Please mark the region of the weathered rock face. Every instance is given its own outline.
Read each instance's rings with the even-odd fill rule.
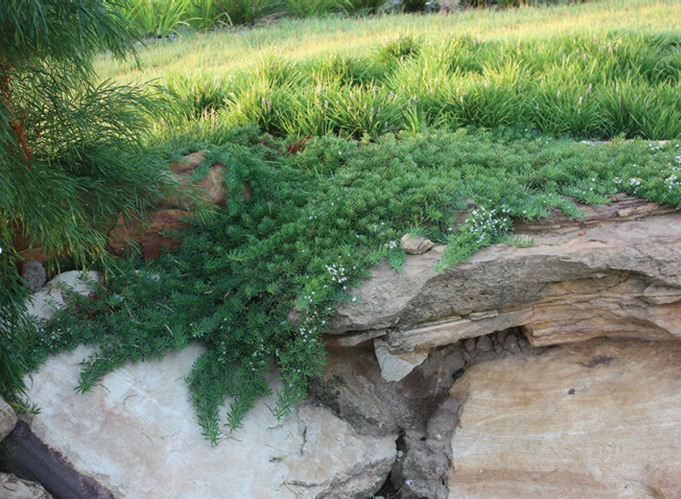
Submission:
[[[372,276],[359,291],[363,303],[358,305],[342,304],[331,322],[330,334],[342,334],[340,344],[355,337],[384,336],[391,353],[404,353],[419,349],[454,343],[459,340],[483,335],[521,325],[532,344],[537,346],[586,340],[598,336],[634,337],[660,340],[681,336],[681,214],[665,214],[641,220],[631,219],[640,213],[647,214],[654,210],[648,204],[621,197],[618,207],[609,207],[600,211],[592,209],[583,220],[569,225],[547,226],[551,232],[534,235],[534,246],[516,247],[496,245],[481,251],[465,263],[443,273],[432,270],[445,247],[439,246],[422,255],[408,257],[401,272],[393,272],[385,263],[372,271]],[[597,217],[614,215],[615,219],[602,220]]]
[[[445,400],[447,405],[448,390],[465,365],[460,345],[451,345],[433,350],[427,358],[400,381],[390,381],[385,378],[370,344],[352,349],[329,346],[324,374],[313,381],[309,391],[311,397],[329,407],[334,413],[349,423],[360,433],[368,436],[395,435],[399,432],[397,459],[390,475],[394,490],[403,490],[402,498],[426,497],[430,499],[446,499],[446,478],[449,464],[450,440],[442,439],[443,435],[453,432],[457,419],[447,419],[440,425],[433,425],[433,431],[440,435],[440,440],[427,439],[428,421]],[[411,480],[411,489],[421,494],[414,496],[406,495],[403,486],[405,480]]]
[[[374,436],[399,433],[397,459],[390,475],[393,491],[401,490],[401,499],[448,499],[447,474],[450,468],[451,438],[457,423],[456,415],[460,403],[448,396],[449,389],[466,368],[477,363],[505,357],[531,348],[517,329],[467,341],[466,347],[460,343],[432,349],[424,360],[400,381],[388,381],[376,355],[380,353],[368,342],[351,349],[339,346],[332,341],[327,342],[327,360],[323,375],[313,380],[309,392],[312,398],[328,407],[362,434]]]
[[[323,375],[313,379],[309,391],[311,397],[330,408],[338,416],[349,423],[360,433],[366,435],[394,435],[403,430],[425,433],[428,419],[431,414],[446,397],[457,373],[462,372],[465,362],[459,345],[452,345],[432,351],[425,361],[399,382],[385,380],[371,346],[352,349],[327,346],[327,357]]]
[[[676,498],[681,491],[681,419],[681,378],[677,369],[681,362],[681,344],[677,342],[655,342],[597,339],[585,343],[554,347],[479,364],[468,370],[451,389],[452,400],[463,402],[458,414],[458,426],[452,439],[452,464],[448,479],[449,499],[550,497],[619,498]]]
[[[274,407],[276,400],[272,397],[260,402],[245,418],[243,428],[226,438],[219,446],[212,448],[201,434],[183,377],[187,375],[201,350],[197,345],[170,355],[159,361],[142,362],[119,369],[105,377],[92,392],[81,395],[74,392],[78,379],[79,363],[90,350],[84,347],[52,358],[29,381],[29,397],[42,408],[41,414],[30,417],[30,426],[34,434],[64,455],[80,473],[92,477],[109,489],[115,498],[155,499],[161,497],[179,497],[190,499],[249,497],[278,499],[283,497],[316,498],[361,498],[377,490],[386,479],[396,455],[395,435],[361,436],[328,410],[308,404],[299,405],[293,412],[278,422],[268,407]]]
[[[174,232],[187,228],[188,224],[187,219],[191,214],[192,205],[187,199],[174,196],[160,203],[156,211],[150,214],[148,223],[143,229],[136,229],[120,215],[110,239],[110,246],[114,251],[119,252],[128,245],[128,241],[133,241],[141,247],[145,258],[156,258],[164,248],[168,249],[179,245],[180,240],[169,236]],[[219,163],[213,165],[206,176],[192,184],[196,189],[197,193],[205,204],[221,206],[225,204],[227,198],[223,182],[225,166]],[[185,157],[184,161],[173,164],[169,167],[170,173],[182,184],[187,185],[191,182],[192,176],[203,160],[205,151],[199,151]]]

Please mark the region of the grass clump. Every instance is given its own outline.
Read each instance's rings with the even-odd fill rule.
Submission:
[[[131,21],[140,36],[165,37],[178,32],[185,28],[201,31],[228,26],[233,27],[245,25],[253,25],[265,19],[274,19],[283,17],[306,18],[317,16],[324,16],[332,13],[347,14],[375,14],[386,0],[287,0],[283,1],[267,0],[129,0],[117,6],[122,14]]]
[[[331,133],[357,138],[365,134],[375,137],[386,132],[446,126],[453,130],[460,126],[484,127],[519,126],[559,136],[587,139],[609,139],[619,135],[657,140],[681,137],[681,38],[677,35],[635,35],[628,33],[602,33],[562,36],[510,43],[480,41],[467,35],[451,37],[432,43],[419,34],[402,34],[388,37],[363,56],[355,53],[338,53],[296,61],[280,51],[260,56],[252,65],[223,78],[214,73],[211,82],[205,81],[202,95],[197,98],[196,84],[181,86],[177,82],[189,79],[179,74],[168,76],[168,86],[179,92],[182,102],[196,101],[194,116],[212,108],[226,125],[256,124],[265,132],[282,137],[292,136],[300,138]],[[228,94],[218,88],[234,88]]]

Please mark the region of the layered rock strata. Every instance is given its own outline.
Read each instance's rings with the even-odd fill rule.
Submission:
[[[563,222],[560,213],[538,225],[519,227],[519,233],[533,231],[534,245],[521,247],[498,244],[480,251],[468,261],[442,274],[433,269],[445,247],[439,246],[422,255],[408,256],[401,271],[395,273],[386,263],[372,270],[371,277],[358,291],[363,303],[358,305],[342,304],[331,322],[328,334],[341,335],[338,342],[349,345],[382,335],[391,353],[398,354],[444,345],[517,326],[522,327],[530,342],[536,346],[581,341],[600,336],[630,337],[659,340],[681,337],[681,215],[641,201],[620,197],[612,206],[598,210],[591,208],[581,221]],[[635,216],[663,213],[641,220]]]
[[[599,338],[585,343],[559,346],[478,364],[467,371],[451,388],[451,400],[462,404],[458,412],[458,425],[451,439],[451,467],[448,475],[449,499],[509,499],[533,497],[571,498],[675,498],[681,493],[681,419],[681,378],[677,372],[681,361],[681,342],[646,342],[635,340],[611,340]]]

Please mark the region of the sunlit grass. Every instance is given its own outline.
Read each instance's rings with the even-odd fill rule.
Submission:
[[[108,56],[101,57],[95,66],[102,79],[144,81],[161,77],[170,73],[201,70],[221,76],[245,68],[262,53],[276,52],[296,62],[324,53],[331,54],[341,52],[367,54],[372,47],[390,35],[407,32],[430,41],[436,41],[454,34],[467,35],[489,41],[506,41],[529,40],[569,33],[614,32],[665,32],[674,30],[672,20],[678,18],[681,2],[674,0],[661,1],[647,0],[621,0],[542,8],[523,7],[501,11],[471,10],[449,15],[392,15],[357,19],[337,16],[320,19],[282,19],[269,24],[265,21],[255,28],[240,28],[203,33],[181,31],[180,38],[149,41],[145,47],[140,47],[139,69],[133,61],[119,62]]]

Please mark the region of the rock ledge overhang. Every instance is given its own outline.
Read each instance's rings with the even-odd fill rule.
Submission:
[[[541,346],[582,341],[601,336],[626,337],[656,340],[681,338],[681,212],[624,195],[612,197],[613,204],[595,207],[579,205],[585,213],[583,217],[570,219],[558,211],[542,221],[515,224],[515,233],[533,237],[534,245],[517,247],[498,244],[480,251],[468,261],[442,273],[433,270],[445,247],[437,246],[427,253],[408,256],[401,271],[395,272],[385,263],[373,269],[370,277],[357,292],[362,299],[360,305],[340,304],[326,334],[339,335],[339,344],[352,345],[375,337],[383,337],[391,353],[398,354],[455,343],[460,340],[520,326],[533,346]]]

